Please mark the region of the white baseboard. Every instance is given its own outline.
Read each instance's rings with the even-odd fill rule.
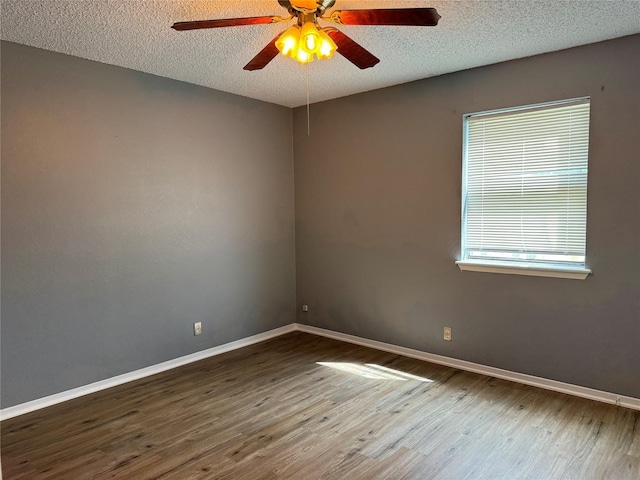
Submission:
[[[632,397],[619,395],[612,393],[520,373],[510,371],[475,363],[430,353],[342,333],[302,324],[296,324],[296,330],[363,346],[425,361],[515,382],[598,401],[621,406],[633,409],[640,410],[640,399]]]
[[[296,324],[291,324],[248,337],[171,360],[86,385],[0,410],[0,421],[24,414],[102,390],[146,377],[204,359],[257,343],[277,337],[296,330]]]
[[[277,337],[290,332],[297,331],[313,334],[392,353],[485,375],[495,377],[594,400],[640,410],[640,399],[616,394],[519,373],[399,346],[302,324],[295,323],[232,342],[141,369],[59,393],[0,410],[0,420],[4,420],[83,396],[146,377],[204,359]]]

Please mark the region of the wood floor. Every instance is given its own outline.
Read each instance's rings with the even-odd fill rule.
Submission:
[[[298,332],[2,422],[2,463],[4,480],[73,479],[284,479],[509,479],[640,480],[640,412],[444,367]]]

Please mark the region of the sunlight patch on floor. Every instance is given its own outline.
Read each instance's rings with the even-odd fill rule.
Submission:
[[[316,362],[317,364],[357,375],[366,378],[385,380],[390,380],[403,381],[414,380],[424,382],[432,382],[432,380],[390,368],[375,364],[367,364],[363,365],[349,362]]]

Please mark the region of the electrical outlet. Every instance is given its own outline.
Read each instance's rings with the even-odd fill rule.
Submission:
[[[303,304],[305,305],[302,305],[302,311],[304,312],[308,312],[309,310],[309,308],[307,304]]]
[[[202,322],[197,322],[195,323],[194,324],[194,334],[195,336],[203,334],[202,333]]]
[[[443,338],[445,341],[451,341],[452,339],[452,331],[451,327],[444,327],[444,331]]]

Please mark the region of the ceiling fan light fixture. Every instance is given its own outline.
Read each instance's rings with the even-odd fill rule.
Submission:
[[[314,55],[319,59],[330,59],[338,47],[329,35],[322,29],[318,29],[314,22],[305,22],[301,27],[297,25],[292,26],[280,35],[275,44],[279,52],[283,55],[291,58],[302,64],[311,63],[314,59]]]
[[[294,25],[287,30],[279,37],[275,43],[276,47],[280,52],[283,55],[291,58],[302,64],[313,62],[313,53],[310,53],[301,48],[301,27]]]

